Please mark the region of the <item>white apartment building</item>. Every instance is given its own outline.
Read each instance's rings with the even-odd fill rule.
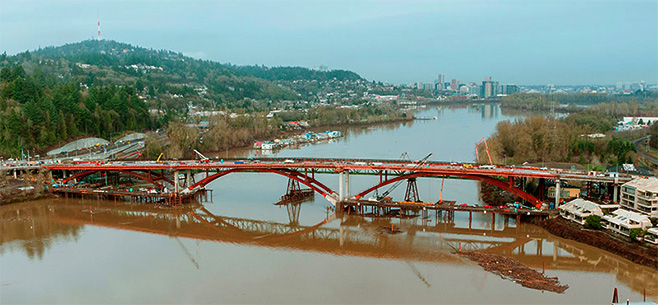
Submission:
[[[647,230],[647,233],[644,238],[645,241],[650,243],[658,245],[658,228],[651,228]]]
[[[631,229],[640,229],[645,230],[648,228],[652,227],[652,223],[647,215],[621,209],[617,209],[619,210],[613,211],[610,215],[606,215],[602,217],[602,225],[609,230],[629,237]]]
[[[558,208],[562,217],[566,219],[583,225],[585,224],[585,220],[588,216],[593,215],[603,216],[603,212],[601,208],[598,204],[579,198],[577,198],[562,205]]]
[[[652,218],[658,218],[658,178],[652,177],[647,178],[637,178],[629,182],[622,185],[620,203],[621,207],[644,214]]]

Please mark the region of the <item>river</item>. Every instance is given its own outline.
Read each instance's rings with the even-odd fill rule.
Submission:
[[[346,215],[338,217],[326,208],[331,205],[318,194],[314,200],[289,207],[273,205],[284,192],[287,181],[285,177],[261,173],[239,173],[225,176],[211,183],[208,188],[213,190],[202,203],[175,209],[108,201],[72,199],[51,199],[0,206],[0,303],[400,303],[489,303],[604,304],[610,302],[614,288],[619,288],[620,299],[642,300],[645,289],[649,300],[658,301],[658,272],[596,248],[550,235],[543,229],[498,216],[493,224],[490,214],[457,214],[452,222],[432,213],[428,218],[375,218]],[[433,152],[432,160],[473,162],[475,142],[492,133],[498,122],[523,117],[505,115],[495,104],[456,108],[433,108],[420,111],[417,116],[438,118],[433,120],[343,129],[344,137],[329,143],[319,143],[275,153],[280,157],[399,158],[404,151],[414,160]],[[473,263],[451,253],[459,249],[486,249],[508,255],[541,272],[543,267],[548,276],[556,276],[570,288],[562,294],[532,290],[490,273]],[[446,179],[441,199],[481,205],[476,181]],[[420,197],[427,201],[439,200],[441,180],[418,179]],[[352,175],[350,189],[353,194],[378,182],[379,177]],[[334,189],[338,188],[338,175],[316,175],[317,179]],[[228,157],[260,157],[251,150],[228,151]],[[392,224],[403,232],[393,235],[382,232]],[[392,192],[393,198],[402,198],[405,184]]]

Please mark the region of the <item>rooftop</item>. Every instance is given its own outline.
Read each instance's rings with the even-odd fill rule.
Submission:
[[[644,177],[640,178],[637,178],[631,181],[624,184],[624,186],[631,187],[635,188],[636,190],[644,192],[649,191],[654,193],[658,193],[658,178],[654,177]]]

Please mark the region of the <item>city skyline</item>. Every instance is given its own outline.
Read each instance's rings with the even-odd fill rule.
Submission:
[[[370,80],[400,84],[436,78],[437,70],[451,79],[480,82],[486,74],[506,82],[524,85],[554,84],[559,85],[613,85],[619,82],[658,83],[658,4],[654,1],[597,1],[557,2],[539,1],[526,2],[508,1],[317,2],[273,1],[218,2],[201,1],[153,3],[149,2],[3,1],[0,17],[0,52],[15,53],[96,38],[97,23],[100,16],[102,37],[147,48],[172,50],[197,58],[241,65],[293,66],[316,67],[323,65],[335,69],[351,70]]]

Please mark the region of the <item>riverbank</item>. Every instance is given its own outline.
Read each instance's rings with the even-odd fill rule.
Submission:
[[[51,197],[52,195],[47,189],[45,183],[31,182],[27,182],[15,179],[13,179],[0,186],[0,205],[29,201]]]
[[[568,239],[587,244],[623,257],[635,263],[649,267],[658,270],[658,247],[650,246],[643,246],[637,243],[621,240],[621,237],[613,237],[605,232],[585,229],[577,225],[558,217],[559,218],[553,218],[541,220],[535,219],[532,223],[545,229],[550,233],[557,236]]]
[[[415,116],[400,118],[389,120],[370,122],[354,122],[346,124],[334,125],[313,126],[306,128],[287,130],[280,130],[278,133],[258,139],[258,141],[272,141],[279,138],[285,138],[303,135],[309,132],[315,132],[313,133],[323,132],[327,130],[337,130],[342,132],[344,137],[346,131],[352,128],[362,128],[378,126],[389,124],[399,124],[411,122],[415,120]],[[244,155],[245,151],[251,151],[253,148],[253,143],[257,140],[247,140],[241,145],[235,145],[225,149],[217,150],[207,150],[203,152],[213,156],[218,156],[221,154],[226,154],[225,157],[231,156],[238,157]],[[239,156],[234,156],[235,153]]]

